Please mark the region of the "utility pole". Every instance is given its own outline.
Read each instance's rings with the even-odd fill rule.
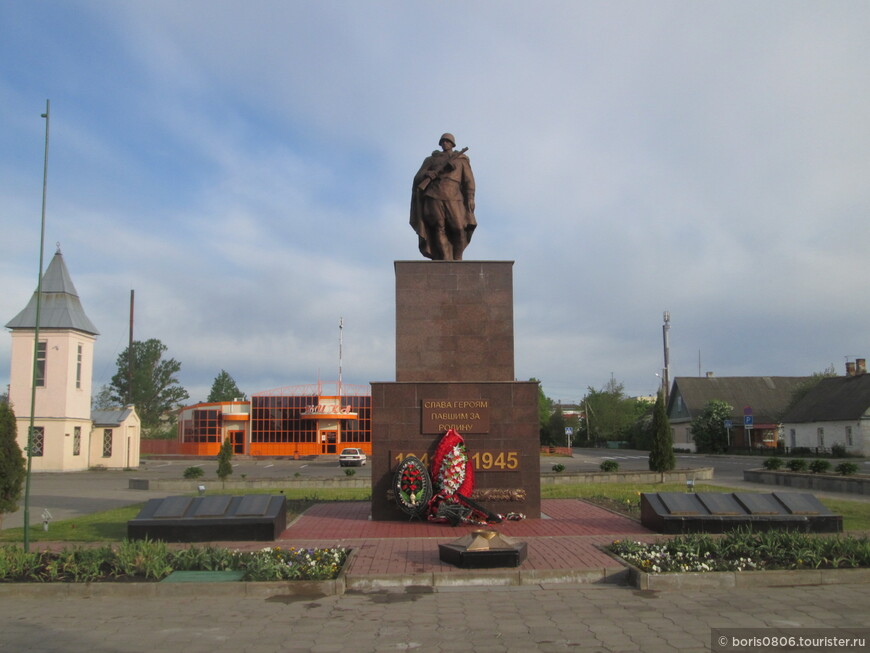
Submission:
[[[667,406],[670,382],[669,347],[670,314],[668,310],[663,313],[663,347],[664,353],[663,384],[663,398],[665,406]]]
[[[131,289],[130,296],[129,325],[128,350],[128,367],[127,371],[128,377],[128,399],[127,404],[134,404],[134,389],[133,387],[134,371],[134,291],[135,290]]]
[[[343,338],[343,317],[340,317],[339,324],[339,365],[338,386],[339,402],[341,402],[342,390],[342,372]]]

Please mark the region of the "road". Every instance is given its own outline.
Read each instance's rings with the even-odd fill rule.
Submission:
[[[95,471],[60,473],[33,473],[31,481],[30,504],[30,522],[41,523],[43,511],[47,509],[55,521],[143,502],[152,497],[166,496],[165,491],[130,490],[128,486],[130,478],[181,479],[187,466],[201,466],[207,479],[215,477],[218,462],[184,459],[162,460],[149,459],[133,471]],[[370,478],[370,467],[340,468],[335,455],[313,460],[286,460],[282,459],[238,460],[233,465],[233,478],[343,478],[347,469],[353,469],[357,478]],[[586,449],[577,448],[573,457],[541,456],[541,473],[551,473],[554,464],[563,464],[566,472],[597,471],[602,461],[608,459],[618,461],[621,471],[648,470],[648,452],[636,450]],[[762,458],[743,456],[714,456],[695,454],[677,454],[677,468],[714,467],[714,483],[737,487],[750,487],[743,480],[743,469],[761,466]],[[3,517],[2,528],[20,527],[23,523],[23,509]],[[870,501],[870,497],[851,496],[847,498]],[[870,471],[870,463],[864,461],[862,471]],[[756,489],[765,487],[751,484]],[[833,495],[842,498],[848,495]]]

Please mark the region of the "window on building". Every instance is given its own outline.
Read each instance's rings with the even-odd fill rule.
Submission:
[[[30,453],[31,457],[40,457],[44,455],[44,427],[38,426],[32,429],[30,441]]]
[[[81,452],[81,427],[79,426],[74,427],[73,442],[73,456],[79,456]]]
[[[42,341],[37,344],[36,360],[35,381],[35,387],[45,387],[46,367],[47,343],[48,342]]]
[[[789,429],[790,448],[794,449],[797,445],[796,433],[796,429]]]
[[[825,446],[824,439],[824,428],[822,427],[818,427],[817,430],[818,446],[822,448]]]
[[[211,442],[218,443],[222,442],[222,411],[219,409],[197,409],[193,411],[193,417],[192,422],[188,420],[185,424],[183,431],[184,442]]]
[[[82,380],[82,370],[83,348],[82,344],[78,344],[77,351],[76,379],[76,389],[80,389]]]
[[[845,429],[846,440],[847,446],[853,446],[853,439],[852,426],[846,426]]]
[[[102,457],[111,457],[112,453],[112,449],[113,429],[104,429],[103,434],[103,448]]]

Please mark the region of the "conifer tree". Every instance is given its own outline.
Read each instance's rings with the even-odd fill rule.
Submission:
[[[17,442],[17,428],[16,419],[12,407],[6,402],[0,402],[0,524],[4,514],[13,512],[17,510],[26,473],[26,461]]]
[[[233,454],[233,442],[228,438],[224,440],[218,455],[218,464],[217,475],[222,482],[230,475],[233,473],[231,461]]]
[[[676,465],[675,455],[673,449],[673,438],[664,404],[663,392],[659,392],[654,406],[652,430],[653,434],[652,445],[649,457],[649,469],[661,473],[674,469]]]

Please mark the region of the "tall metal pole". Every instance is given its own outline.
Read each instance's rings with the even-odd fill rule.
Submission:
[[[343,317],[340,317],[339,326],[339,368],[338,385],[339,403],[341,402],[342,390],[342,360],[343,338]]]
[[[30,539],[29,534],[30,521],[29,516],[29,507],[32,461],[32,451],[34,435],[36,389],[37,385],[39,342],[41,311],[41,291],[42,285],[47,189],[48,154],[49,148],[50,103],[47,98],[45,112],[41,117],[45,119],[45,135],[44,166],[41,221],[39,256],[39,261],[33,357],[30,414],[26,450],[26,467],[24,509],[24,535],[23,546],[25,552],[29,552]]]
[[[670,314],[668,310],[663,313],[663,338],[664,358],[663,381],[663,398],[665,406],[667,406],[670,382],[669,349]]]
[[[134,290],[131,288],[130,296],[129,329],[127,371],[128,379],[127,400],[127,404],[134,404],[133,380],[134,374],[134,354],[133,350],[134,336]]]

